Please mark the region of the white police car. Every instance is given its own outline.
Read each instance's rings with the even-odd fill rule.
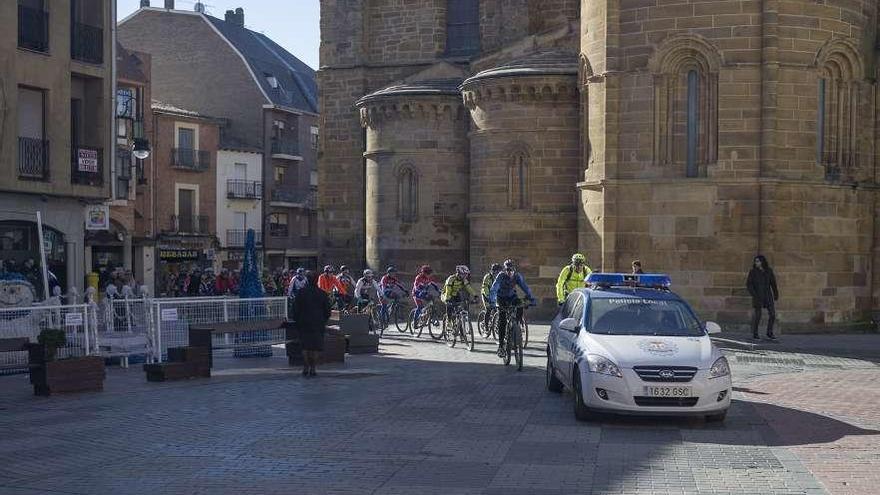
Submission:
[[[589,419],[592,412],[653,415],[704,415],[708,421],[723,421],[729,408],[732,383],[727,360],[710,340],[709,335],[722,330],[715,322],[701,323],[686,302],[669,290],[670,280],[666,275],[596,274],[588,276],[587,288],[577,290],[569,295],[556,318],[552,321],[547,350],[546,384],[549,390],[560,393],[565,386],[573,392],[575,416],[581,420]]]

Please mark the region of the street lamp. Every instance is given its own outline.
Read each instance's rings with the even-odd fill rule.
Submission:
[[[135,138],[133,141],[132,152],[133,156],[137,159],[142,160],[147,159],[150,155],[151,150],[150,149],[149,141],[145,139],[141,138]]]

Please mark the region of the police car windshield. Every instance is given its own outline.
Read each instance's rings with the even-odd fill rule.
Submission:
[[[589,332],[597,334],[621,335],[682,336],[702,336],[704,332],[699,322],[685,304],[681,301],[632,298],[596,298],[591,300]]]

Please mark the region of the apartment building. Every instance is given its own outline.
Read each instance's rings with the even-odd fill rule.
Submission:
[[[83,290],[86,263],[84,252],[85,228],[106,229],[109,219],[104,204],[112,195],[113,112],[112,23],[115,19],[115,2],[108,0],[5,0],[0,4],[0,169],[0,255],[8,272],[40,260],[40,245],[35,213],[41,212],[43,224],[43,241],[48,267],[51,273],[49,286],[59,285],[66,292],[71,286]],[[46,288],[37,280],[34,297],[42,300]]]
[[[155,98],[169,104],[227,120],[220,137],[222,163],[218,171],[219,191],[226,187],[226,204],[218,205],[218,219],[222,217],[220,239],[226,262],[235,262],[237,245],[241,240],[240,227],[254,226],[253,220],[259,217],[263,241],[265,267],[315,267],[318,247],[316,220],[318,112],[315,71],[264,35],[246,28],[244,9],[229,10],[222,19],[206,13],[200,2],[196,11],[177,10],[173,0],[166,0],[162,8],[150,6],[149,0],[143,0],[140,9],[118,24],[118,37],[127,47],[151,54],[153,67],[152,90]],[[223,156],[227,153],[260,153],[260,176],[251,175],[250,161],[238,161],[244,155]],[[242,180],[242,186],[232,186],[233,194],[238,195],[235,187],[241,187],[246,198],[229,198],[229,180]],[[260,181],[261,202],[253,201],[254,191]],[[244,180],[235,176],[236,170],[247,171]]]

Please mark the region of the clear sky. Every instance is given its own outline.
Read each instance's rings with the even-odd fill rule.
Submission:
[[[319,0],[205,0],[207,14],[223,19],[227,10],[242,7],[245,12],[245,24],[249,29],[265,34],[311,67],[317,69],[320,38],[319,27]],[[138,9],[140,4],[140,0],[117,0],[118,19],[123,19]],[[194,0],[176,0],[175,8],[182,10],[193,10]],[[151,0],[152,7],[164,7],[164,0]]]

